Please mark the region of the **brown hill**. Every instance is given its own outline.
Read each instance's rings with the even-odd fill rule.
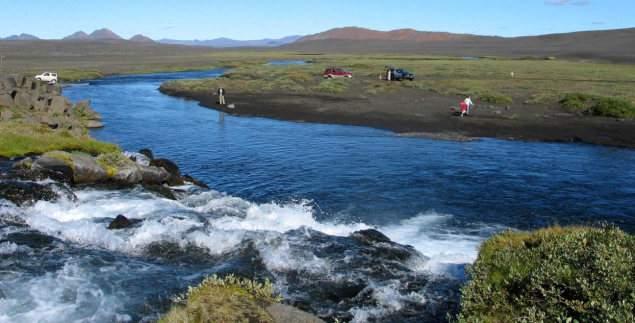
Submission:
[[[79,31],[63,38],[63,40],[86,40],[90,39],[88,34],[83,31]]]
[[[342,28],[337,28],[316,34],[307,36],[301,38],[296,42],[303,42],[330,39],[349,40],[394,40],[418,42],[439,41],[443,41],[469,39],[473,35],[459,34],[455,34],[444,32],[429,32],[419,31],[412,29],[400,29],[388,31],[380,31],[356,27],[344,27]]]
[[[330,39],[328,32],[306,37],[302,40],[282,47],[289,50],[317,53],[323,52],[330,53],[391,53],[456,56],[461,57],[469,56],[542,57],[550,56],[561,57],[605,60],[635,63],[635,28],[626,29],[578,32],[509,38],[484,36],[448,34],[455,38],[438,40],[416,41],[411,38],[407,40],[395,38],[386,39],[368,38],[352,38],[361,36],[376,37],[377,33],[362,31],[355,33],[330,33]],[[391,32],[378,32],[386,35]],[[345,36],[349,38],[337,38]]]
[[[123,38],[118,35],[110,30],[106,28],[102,28],[94,31],[89,35],[89,39],[94,40],[122,40]]]
[[[138,42],[153,43],[154,41],[154,40],[148,37],[141,34],[137,34],[130,38],[129,40],[134,42]]]

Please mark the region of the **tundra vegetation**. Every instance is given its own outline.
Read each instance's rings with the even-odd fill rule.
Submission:
[[[491,238],[482,245],[477,260],[469,271],[471,279],[462,290],[462,309],[457,319],[461,322],[635,322],[635,285],[633,281],[635,274],[635,237],[613,227],[553,227],[532,232],[505,232]]]
[[[561,107],[567,110],[582,114],[632,119],[635,114],[635,94],[631,91],[635,81],[635,66],[624,64],[612,64],[584,61],[566,61],[554,59],[508,59],[488,57],[474,60],[443,57],[374,55],[323,55],[305,56],[288,54],[287,59],[305,59],[311,64],[282,66],[266,64],[267,58],[263,52],[263,57],[251,57],[240,60],[218,59],[218,65],[231,67],[226,75],[217,79],[172,81],[165,84],[162,89],[191,92],[212,91],[218,87],[223,87],[234,93],[259,93],[278,92],[311,95],[359,96],[366,97],[408,88],[420,89],[448,96],[471,96],[479,101],[500,106],[544,105]],[[391,82],[378,81],[379,75],[386,66],[398,66],[416,74],[415,81]],[[353,79],[322,79],[321,72],[329,66],[342,67],[354,73]],[[571,102],[571,97],[578,97],[583,103]]]
[[[160,323],[190,322],[194,323],[203,322],[275,322],[265,308],[269,305],[280,302],[280,298],[276,295],[272,284],[268,281],[261,283],[255,281],[230,275],[221,278],[214,276],[208,277],[197,286],[189,288],[186,294],[175,298],[174,304],[168,313],[159,320]]]

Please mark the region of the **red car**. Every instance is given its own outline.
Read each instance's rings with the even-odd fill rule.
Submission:
[[[323,77],[326,78],[332,78],[341,77],[352,78],[352,73],[344,70],[340,68],[327,68],[323,73]]]

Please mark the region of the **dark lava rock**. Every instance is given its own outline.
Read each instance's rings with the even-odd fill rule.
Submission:
[[[15,232],[11,233],[6,236],[6,240],[17,244],[27,246],[34,249],[39,249],[47,247],[57,240],[50,236],[41,233],[36,231],[24,231],[22,232]]]
[[[172,200],[177,200],[177,198],[173,191],[168,187],[161,185],[144,185],[143,187],[148,191],[165,198]]]
[[[32,160],[25,159],[14,164],[14,170],[16,175],[20,178],[30,180],[40,180],[49,178],[59,182],[70,184],[74,184],[74,172],[72,168],[61,160],[45,156],[41,156],[34,161]]]
[[[374,229],[368,229],[366,230],[362,230],[354,232],[351,237],[361,242],[368,244],[376,243],[381,242],[390,243],[391,241],[387,236],[380,232]]]
[[[154,158],[154,156],[152,150],[148,149],[149,148],[145,148],[138,151],[139,153],[145,155],[147,157],[151,160],[155,159]]]
[[[150,166],[161,167],[165,169],[170,175],[168,179],[168,185],[183,185],[184,183],[179,170],[178,166],[173,162],[167,159],[154,159],[150,162]]]
[[[109,224],[108,229],[112,230],[123,229],[127,228],[137,223],[141,222],[141,220],[137,219],[129,219],[124,216],[120,214]]]
[[[52,201],[59,198],[58,194],[49,186],[44,185],[32,182],[26,182],[10,180],[6,181],[0,181],[0,198],[3,198],[19,206],[31,204],[37,201],[43,200],[44,201]]]
[[[182,178],[185,181],[190,182],[193,184],[202,188],[209,189],[209,186],[203,182],[200,181],[186,174],[187,175],[183,175]]]

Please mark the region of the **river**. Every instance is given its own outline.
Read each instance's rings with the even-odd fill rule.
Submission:
[[[0,224],[0,322],[73,322],[152,321],[168,308],[171,297],[210,274],[232,272],[272,280],[287,301],[325,317],[337,317],[358,321],[442,321],[446,312],[456,307],[459,285],[465,278],[465,265],[475,261],[479,244],[494,233],[509,229],[531,229],[552,225],[612,223],[630,232],[635,232],[635,150],[578,144],[537,143],[488,139],[468,142],[441,141],[401,137],[386,131],[362,127],[302,123],[229,116],[188,101],[163,95],[156,89],[164,80],[218,76],[224,72],[219,70],[110,77],[64,88],[64,94],[73,100],[89,99],[103,117],[105,128],[91,132],[95,138],[115,142],[128,151],[151,148],[157,156],[173,159],[183,171],[211,185],[211,191],[189,189],[189,195],[178,201],[165,200],[138,189],[108,191],[93,189],[76,190],[78,201],[42,202],[22,209],[0,201],[0,213],[25,220],[25,226]],[[401,249],[367,249],[350,236],[354,231],[375,228],[399,244],[413,246],[415,256],[395,261]],[[107,222],[118,214],[145,220],[139,226],[122,231],[106,231]]]

